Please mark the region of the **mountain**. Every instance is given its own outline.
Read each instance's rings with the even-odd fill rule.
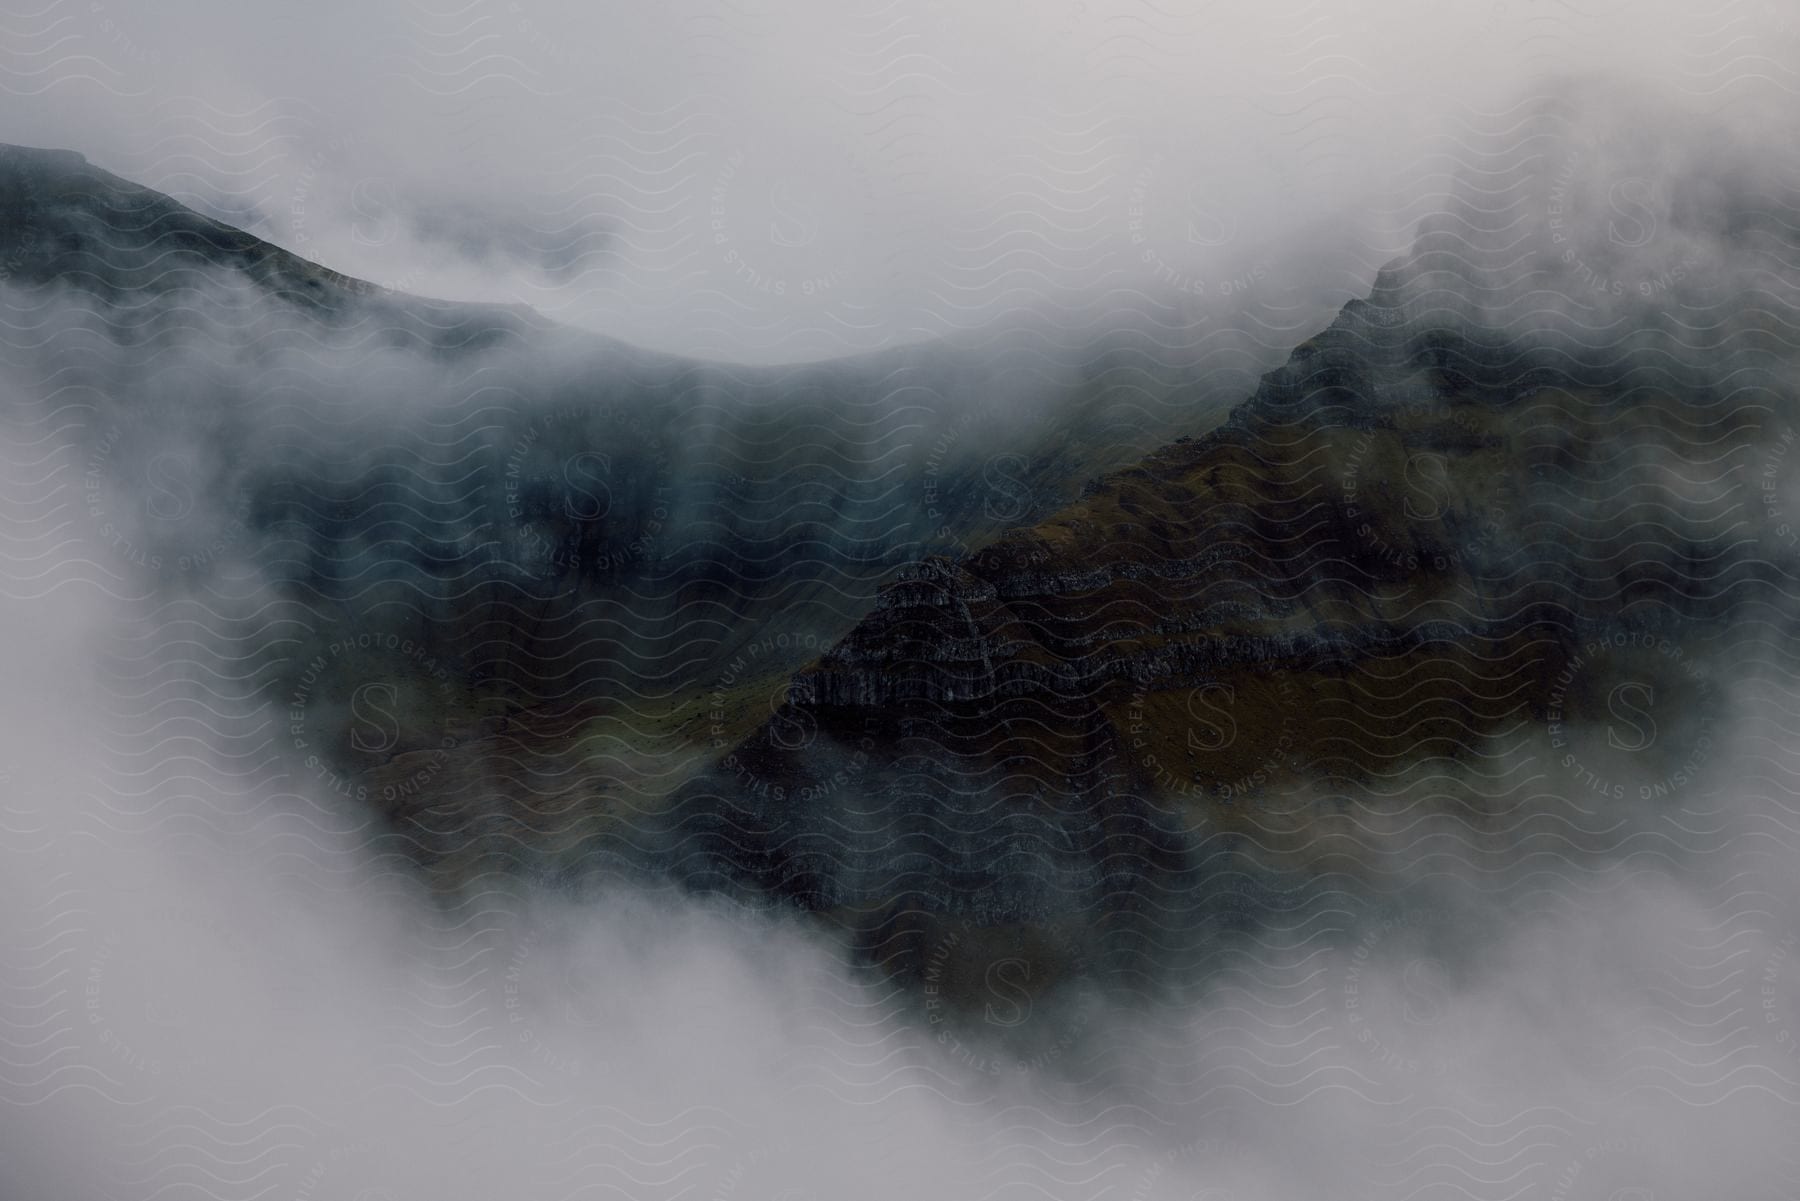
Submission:
[[[222,272],[237,274],[264,294],[320,320],[343,320],[353,315],[373,319],[392,335],[439,347],[482,345],[545,322],[523,306],[458,305],[402,295],[316,264],[91,164],[77,152],[0,144],[0,276],[14,284],[67,287],[111,308],[115,319],[191,293]]]
[[[1556,168],[1567,142],[1518,141],[1500,179],[1423,223],[1412,248],[1208,433],[1178,438],[1129,467],[1100,475],[1066,508],[959,558],[932,556],[888,583],[859,625],[790,681],[783,708],[675,801],[665,854],[698,887],[778,894],[815,913],[873,965],[931,993],[943,977],[976,982],[1018,958],[1037,989],[1074,978],[1145,988],[1239,929],[1324,922],[1341,899],[1428,888],[1434,872],[1512,882],[1642,850],[1679,854],[1680,825],[1719,781],[1733,690],[1781,660],[1800,574],[1790,522],[1795,363],[1794,224],[1749,181],[1719,170],[1672,175],[1663,196],[1664,238],[1638,255],[1623,253],[1615,224],[1597,223]]]
[[[1130,331],[1059,345],[1041,329],[770,370],[651,355],[511,309],[399,297],[325,270],[62,153],[13,150],[0,159],[0,248],[9,267],[7,369],[15,386],[78,410],[88,462],[103,448],[121,479],[68,478],[84,494],[155,495],[147,469],[180,451],[202,515],[96,535],[133,553],[107,570],[199,615],[178,675],[219,690],[208,711],[273,697],[278,713],[231,734],[246,756],[274,740],[288,788],[341,794],[380,821],[372,841],[448,892],[519,874],[571,884],[627,874],[801,906],[869,963],[914,986],[1021,969],[1038,993],[1071,978],[1144,986],[1246,926],[1311,920],[1346,890],[1394,889],[1473,864],[1507,878],[1620,852],[1718,765],[1727,692],[1789,634],[1795,566],[1787,515],[1796,299],[1784,286],[1794,228],[1738,159],[1673,163],[1630,228],[1606,173],[1571,169],[1570,128],[1550,120],[1504,142],[1369,290],[1281,359],[1228,324],[1177,352]]]
[[[63,150],[0,149],[0,263],[5,265],[0,366],[14,395],[45,397],[45,430],[74,430],[74,440],[20,515],[52,548],[64,528],[89,549],[63,567],[108,590],[190,610],[200,635],[175,675],[209,682],[208,712],[243,712],[252,696],[273,700],[285,721],[237,730],[245,757],[272,739],[284,753],[271,785],[336,793],[366,807],[380,823],[376,842],[451,891],[491,871],[562,871],[596,831],[630,825],[759,724],[793,672],[856,625],[887,578],[930,551],[959,552],[1055,508],[1099,469],[1129,462],[1177,430],[1218,419],[1280,353],[1263,312],[1171,339],[1153,324],[1094,331],[1023,327],[839,361],[760,369],[651,353],[511,307],[431,300],[389,291],[320,266]]]

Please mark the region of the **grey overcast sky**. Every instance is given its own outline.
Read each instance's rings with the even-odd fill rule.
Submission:
[[[1736,103],[1720,74],[1790,85],[1797,18],[1776,0],[1694,6],[1667,0],[1352,0],[1348,3],[1148,3],[1143,0],[808,0],[779,4],[692,0],[631,4],[569,0],[358,0],[275,7],[214,0],[56,0],[10,13],[0,57],[0,140],[66,147],[346,272],[431,295],[524,301],[556,317],[648,345],[728,358],[779,360],[857,351],[1035,311],[1067,315],[1161,288],[1230,295],[1305,229],[1338,222],[1369,273],[1398,248],[1471,129],[1503,127],[1514,107],[1557,82],[1623,77],[1703,107]]]

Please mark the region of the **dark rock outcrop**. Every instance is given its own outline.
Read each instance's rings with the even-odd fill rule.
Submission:
[[[891,971],[916,974],[947,923],[1044,925],[1127,974],[1170,961],[1232,913],[1272,913],[1325,880],[1400,878],[1421,868],[1388,844],[1448,838],[1462,859],[1496,871],[1539,855],[1602,852],[1624,824],[1614,801],[1664,798],[1706,767],[1737,622],[1754,612],[1789,630],[1785,607],[1800,573],[1780,516],[1752,482],[1795,414],[1787,295],[1743,296],[1731,255],[1766,252],[1773,217],[1711,209],[1685,234],[1712,239],[1712,272],[1683,271],[1675,286],[1594,300],[1576,292],[1563,255],[1522,252],[1507,209],[1466,205],[1425,223],[1414,248],[1210,433],[1170,443],[1132,467],[1099,477],[1069,507],[959,559],[931,558],[889,582],[859,626],[793,679],[785,708],[679,798],[675,861],[703,886],[772,890],[827,916]]]

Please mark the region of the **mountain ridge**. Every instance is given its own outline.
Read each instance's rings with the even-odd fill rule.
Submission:
[[[307,315],[308,388],[277,411],[297,435],[214,489],[243,497],[245,552],[273,582],[282,617],[220,653],[286,645],[259,686],[288,703],[313,777],[379,817],[378,845],[451,895],[497,876],[579,883],[628,876],[798,905],[870,963],[917,985],[929,970],[979,980],[984,957],[1029,944],[1042,979],[1135,979],[1205,957],[1208,938],[1331,895],[1322,882],[1380,890],[1421,869],[1389,849],[1396,835],[1495,870],[1619,846],[1625,787],[1686,788],[1722,690],[1686,671],[1729,620],[1791,584],[1771,513],[1745,507],[1742,487],[1771,415],[1787,411],[1782,295],[1745,300],[1702,272],[1684,272],[1648,297],[1589,294],[1552,239],[1534,249],[1520,212],[1545,212],[1532,178],[1422,221],[1412,248],[1212,422],[1215,377],[1118,354],[1120,393],[1172,402],[1166,424],[1107,425],[1103,397],[1113,362],[1070,372],[1067,419],[1003,444],[1032,503],[997,507],[980,489],[989,442],[956,443],[970,420],[1008,428],[991,386],[1035,396],[1055,361],[1028,356],[978,375],[923,351],[781,371],[682,364],[519,332],[497,351],[402,315],[406,353],[429,365],[363,396],[361,366],[392,370],[350,329],[344,359],[319,358]],[[101,316],[125,299],[152,315],[168,282],[125,225],[97,253]],[[1649,759],[1607,753],[1608,706],[1622,684],[1655,696],[1666,745]],[[411,705],[396,749],[357,751],[354,689],[374,683]],[[1696,207],[1685,236],[1753,242],[1769,228],[1756,214]],[[590,519],[564,484],[573,468],[604,470],[611,503]],[[1563,777],[1604,802],[1586,813],[1543,801],[1538,780]],[[939,424],[909,436],[895,397],[927,401]],[[482,398],[497,370],[510,401],[501,424]],[[412,650],[338,657],[365,636]],[[215,399],[226,418],[243,407],[235,382]]]
[[[264,691],[315,726],[296,770],[378,815],[384,845],[450,891],[487,872],[563,866],[587,829],[624,826],[753,727],[789,674],[853,624],[881,581],[927,548],[964,549],[1070,495],[1097,464],[1134,459],[1162,423],[1188,428],[1249,379],[1244,357],[1222,351],[1217,371],[1173,366],[1143,337],[1060,348],[1032,331],[950,347],[903,347],[837,361],[770,368],[682,360],[487,308],[384,294],[372,285],[303,287],[317,267],[66,154],[0,155],[0,249],[39,241],[10,280],[7,358],[25,391],[58,389],[87,448],[68,469],[74,495],[43,503],[110,515],[94,563],[114,589],[200,597],[217,613],[240,603],[216,593],[218,567],[250,571],[273,596],[248,602],[244,628],[190,667],[195,675],[239,677],[250,660]],[[349,745],[352,689],[365,674],[418,703],[390,753],[362,754]],[[206,525],[122,517],[163,484],[145,473],[157,461],[191,464],[183,484],[216,520]],[[388,681],[421,666],[399,655],[335,659],[330,648],[367,633],[414,647],[449,678]],[[36,331],[50,311],[69,313],[46,343]]]
[[[1398,829],[1497,874],[1609,853],[1717,763],[1725,677],[1751,677],[1800,573],[1750,486],[1775,412],[1792,412],[1788,296],[1741,297],[1728,271],[1670,277],[1687,308],[1656,312],[1633,294],[1604,307],[1566,289],[1569,259],[1519,252],[1514,205],[1454,207],[1422,226],[1414,247],[1212,429],[1092,480],[1067,507],[956,559],[932,558],[886,586],[858,627],[793,679],[786,708],[733,752],[731,767],[685,788],[668,834],[673,859],[705,863],[699,886],[774,892],[816,912],[883,969],[916,983],[958,922],[1051,928],[1127,979],[1179,961],[1233,912],[1271,919],[1333,880],[1379,891],[1401,887],[1425,868],[1384,849]],[[829,782],[852,746],[866,824],[845,825]],[[1755,225],[1727,212],[1707,215],[1740,239]],[[1631,708],[1631,698],[1653,697],[1653,717]]]

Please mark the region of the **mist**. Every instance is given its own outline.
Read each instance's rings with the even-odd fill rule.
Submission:
[[[580,898],[499,872],[473,880],[454,901],[428,897],[402,862],[369,853],[365,819],[253,758],[216,755],[218,718],[179,661],[102,671],[95,650],[130,651],[134,619],[117,604],[64,590],[5,602],[6,658],[32,687],[10,690],[5,722],[6,846],[5,1172],[10,1195],[440,1197],[955,1195],[1291,1197],[1316,1194],[1613,1197],[1632,1189],[1716,1197],[1778,1196],[1793,1173],[1786,1109],[1796,1085],[1795,857],[1788,740],[1794,703],[1788,663],[1732,690],[1721,757],[1734,766],[1668,809],[1591,804],[1603,843],[1563,847],[1484,875],[1436,870],[1416,828],[1390,835],[1405,862],[1385,900],[1332,890],[1180,983],[1033,1009],[996,976],[985,1022],[1037,1030],[1047,1053],[1012,1053],[906,1003],[784,912],[619,885]],[[284,715],[251,710],[231,715],[273,732]]]
[[[1175,305],[1160,323],[1183,329],[1182,304],[1231,300],[1275,312],[1357,296],[1485,135],[1518,127],[1521,100],[1568,81],[1624,80],[1714,115],[1734,114],[1747,98],[1790,93],[1796,27],[1781,5],[1745,0],[1697,12],[1673,2],[1552,6],[1520,0],[1450,6],[1393,0],[1340,13],[1245,3],[1156,9],[1117,0],[744,8],[702,2],[637,11],[557,0],[516,3],[323,5],[293,16],[195,0],[149,12],[107,3],[16,13],[0,79],[14,97],[0,140],[68,148],[323,264],[406,292],[531,304],[551,317],[659,349],[744,362],[824,358],[1022,320],[1083,329],[1117,320],[1119,303]]]
[[[892,1199],[1760,1198],[1794,1193],[1793,1106],[1800,1101],[1800,817],[1793,777],[1792,532],[1793,16],[1755,0],[1700,12],[1672,4],[1148,8],[1105,0],[872,6],[331,5],[282,14],[199,0],[149,11],[103,2],[9,14],[0,140],[62,149],[380,290],[339,311],[307,311],[228,270],[102,230],[99,282],[33,279],[42,245],[0,259],[5,534],[0,537],[0,822],[0,1180],[8,1197]],[[1610,554],[1673,578],[1640,645],[1591,640],[1568,670],[1623,681],[1580,727],[1574,703],[1366,780],[1310,769],[1227,838],[1169,819],[1166,835],[1201,868],[1184,893],[1145,883],[1134,974],[1103,969],[1055,837],[1016,817],[1036,875],[993,905],[1076,967],[1045,989],[1030,955],[985,945],[973,917],[925,950],[917,988],[812,913],[702,862],[685,826],[739,738],[786,720],[810,768],[838,782],[805,834],[842,851],[842,895],[895,878],[901,829],[1001,863],[986,796],[893,816],[904,777],[804,728],[789,678],[855,628],[897,573],[1037,521],[1172,439],[1206,433],[1349,301],[1381,286],[1384,265],[1416,313],[1567,373],[1648,398],[1629,424],[1588,415],[1545,436],[1557,525],[1450,531],[1453,555],[1502,574],[1526,558],[1576,597]],[[1238,878],[1218,847],[1300,829],[1331,853],[1332,870],[1283,891]],[[704,812],[725,842],[740,808]]]

